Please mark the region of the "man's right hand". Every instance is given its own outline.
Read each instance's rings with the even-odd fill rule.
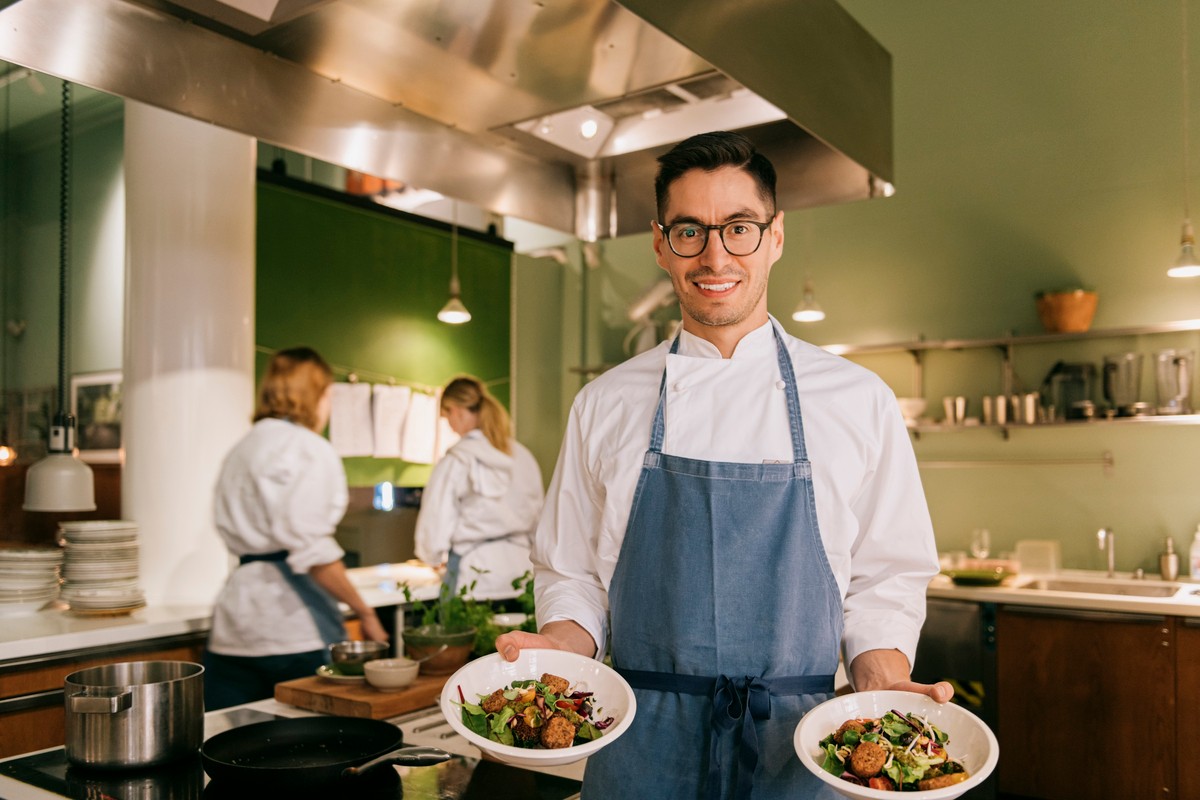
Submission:
[[[521,649],[553,649],[569,651],[594,658],[597,648],[591,636],[583,627],[572,621],[563,620],[549,623],[542,627],[540,633],[533,633],[522,631],[510,631],[496,638],[496,649],[506,661],[516,661]]]

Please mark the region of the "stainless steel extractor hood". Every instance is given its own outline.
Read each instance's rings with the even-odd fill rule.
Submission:
[[[257,137],[261,140],[368,174],[431,189],[504,215],[517,217],[593,240],[647,230],[654,215],[652,182],[656,157],[686,135],[713,129],[744,130],[774,160],[779,172],[780,208],[787,210],[889,194],[892,176],[890,55],[833,0],[761,0],[734,2],[671,0],[258,0],[0,0],[0,59]]]

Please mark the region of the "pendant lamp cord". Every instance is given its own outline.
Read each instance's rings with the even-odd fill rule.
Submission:
[[[1183,163],[1184,169],[1184,211],[1185,220],[1190,220],[1190,193],[1189,188],[1190,166],[1190,146],[1189,74],[1188,39],[1188,0],[1181,0],[1182,81],[1183,93],[1183,133],[1184,155]]]
[[[59,217],[60,225],[59,248],[59,296],[58,355],[58,413],[65,414],[67,409],[66,396],[67,318],[69,306],[68,297],[70,168],[71,84],[67,80],[62,81],[61,109],[60,184],[60,200]]]

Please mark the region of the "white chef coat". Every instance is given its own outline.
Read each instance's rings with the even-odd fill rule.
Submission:
[[[307,574],[312,567],[340,560],[344,553],[332,535],[348,504],[348,490],[343,464],[328,440],[306,428],[277,418],[260,419],[225,458],[215,492],[215,524],[232,556],[287,550],[287,563],[296,574]],[[275,564],[259,561],[240,566],[232,572],[217,599],[208,646],[215,653],[237,656],[282,655],[324,649],[324,644],[310,612]]]
[[[600,653],[606,651],[608,592],[621,548],[650,435],[664,364],[667,372],[663,453],[696,459],[748,463],[792,460],[784,385],[778,367],[771,321],[742,338],[731,359],[723,359],[714,345],[683,330],[677,355],[669,355],[669,341],[604,373],[581,390],[575,399],[533,548],[538,625],[569,618],[593,635]],[[795,369],[806,446],[812,465],[817,518],[827,557],[843,598],[845,663],[869,649],[899,649],[912,663],[925,612],[925,589],[938,568],[934,536],[911,444],[893,392],[871,371],[791,336],[781,330]],[[787,580],[787,565],[763,564],[763,580]]]
[[[451,549],[460,555],[459,586],[476,580],[473,596],[480,599],[515,595],[511,582],[533,568],[529,556],[531,537],[543,504],[544,494],[540,468],[528,449],[511,439],[511,456],[495,448],[479,429],[473,429],[451,448],[434,468],[423,492],[415,536],[415,555],[430,564],[446,563]]]

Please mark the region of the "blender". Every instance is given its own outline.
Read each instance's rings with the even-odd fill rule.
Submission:
[[[1148,412],[1148,404],[1138,402],[1138,396],[1140,389],[1143,360],[1143,354],[1134,352],[1123,353],[1104,356],[1103,373],[1103,388],[1105,398],[1118,416],[1139,416]]]
[[[1165,349],[1155,353],[1156,367],[1157,413],[1162,415],[1191,414],[1190,397],[1194,356],[1191,350]]]

